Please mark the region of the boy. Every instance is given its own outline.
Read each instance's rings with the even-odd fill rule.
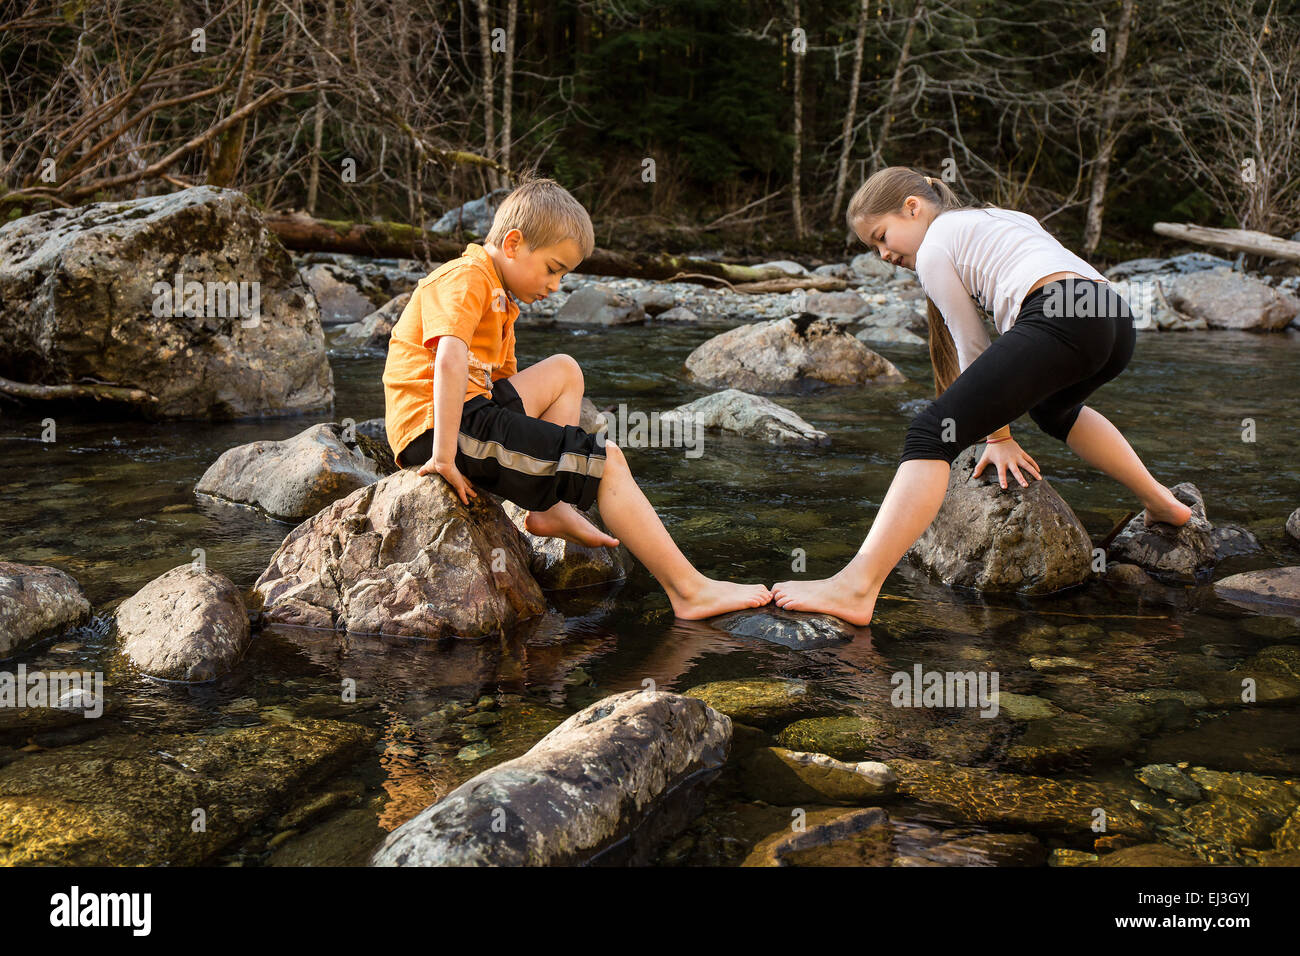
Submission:
[[[706,578],[683,556],[634,480],[619,446],[577,427],[584,384],[579,364],[568,355],[556,354],[521,371],[516,371],[514,326],[520,302],[531,303],[558,289],[561,276],[577,267],[594,249],[594,231],[586,209],[554,180],[539,178],[518,187],[501,203],[484,244],[470,243],[461,258],[446,263],[421,280],[391,334],[384,376],[387,435],[398,465],[443,477],[465,505],[476,493],[470,481],[529,510],[525,525],[530,534],[559,537],[589,546],[618,546],[620,538],[663,586],[678,618],[698,619],[769,602],[772,594],[765,586],[736,584]],[[600,531],[582,514],[594,501],[615,538]]]

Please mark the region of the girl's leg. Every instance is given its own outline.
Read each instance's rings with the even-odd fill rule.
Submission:
[[[1180,527],[1190,519],[1192,509],[1176,499],[1168,488],[1155,480],[1121,432],[1101,414],[1084,405],[1068,435],[1067,443],[1081,458],[1133,491],[1147,511],[1146,523],[1163,522]]]

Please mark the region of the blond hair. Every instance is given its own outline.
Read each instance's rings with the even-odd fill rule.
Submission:
[[[580,248],[584,260],[594,250],[594,229],[587,210],[554,179],[538,178],[521,184],[505,198],[497,209],[492,226],[485,240],[500,248],[507,233],[514,229],[520,230],[526,243],[533,249],[554,245],[567,239],[573,240]]]
[[[846,216],[850,230],[856,234],[856,224],[864,219],[869,220],[891,213],[901,213],[906,197],[915,195],[936,208],[939,214],[950,210],[993,207],[988,203],[978,207],[963,203],[948,185],[939,178],[926,176],[908,166],[891,166],[877,171],[859,188],[850,200]],[[927,295],[927,318],[929,329],[929,348],[933,371],[936,397],[944,392],[961,373],[956,347],[940,311]]]

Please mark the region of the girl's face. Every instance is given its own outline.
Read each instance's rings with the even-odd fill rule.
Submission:
[[[855,231],[864,243],[877,250],[881,258],[895,265],[914,269],[916,254],[927,230],[937,211],[930,203],[914,195],[906,197],[901,211],[870,219],[861,219],[855,225]]]

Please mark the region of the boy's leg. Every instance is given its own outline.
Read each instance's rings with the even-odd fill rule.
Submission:
[[[749,607],[756,607],[769,603],[772,593],[763,585],[745,585],[708,578],[691,565],[670,536],[654,509],[634,480],[621,449],[612,443],[605,442],[606,460],[598,491],[597,501],[603,520],[659,582],[668,595],[677,617],[695,620]]]
[[[583,374],[576,360],[566,354],[555,354],[506,379],[518,394],[527,415],[561,425],[578,425],[584,388]],[[543,537],[559,537],[591,547],[616,547],[620,542],[593,525],[582,513],[566,502],[561,501],[544,511],[530,511],[524,524],[530,533]]]

